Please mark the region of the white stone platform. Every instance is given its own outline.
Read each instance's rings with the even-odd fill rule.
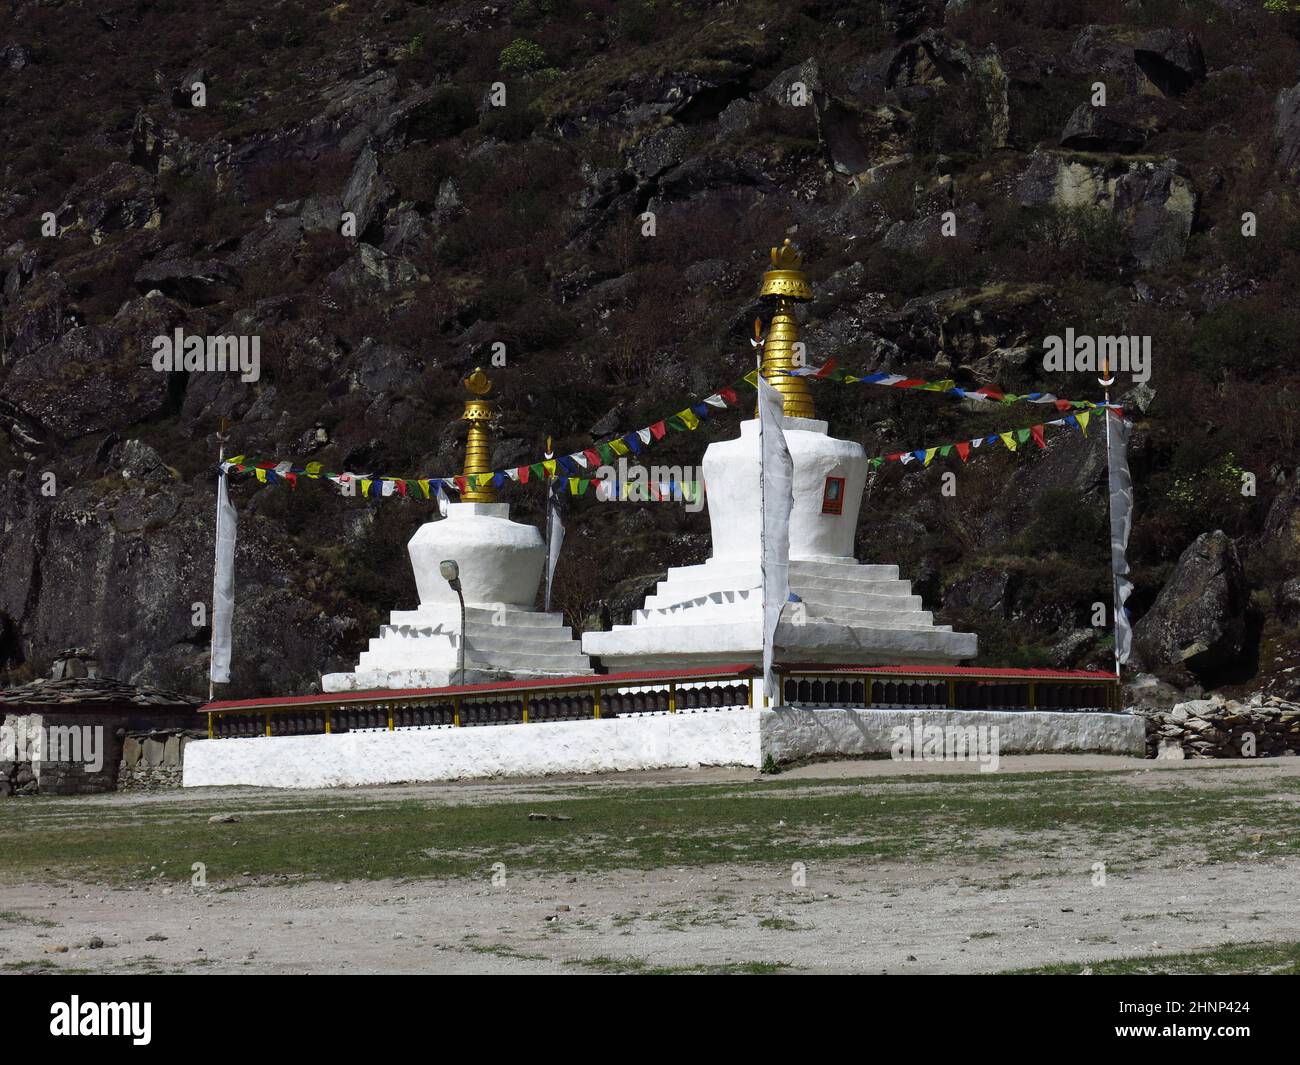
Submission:
[[[666,714],[622,715],[615,719],[502,725],[472,728],[381,729],[324,735],[194,740],[186,748],[182,783],[187,787],[244,785],[283,788],[310,788],[711,766],[760,767],[768,755],[779,763],[817,757],[890,755],[895,727],[911,728],[918,718],[930,727],[998,727],[998,754],[1084,752],[1142,756],[1145,751],[1145,724],[1141,717],[1113,713],[1028,711],[1024,712],[781,708],[759,710],[745,707]]]

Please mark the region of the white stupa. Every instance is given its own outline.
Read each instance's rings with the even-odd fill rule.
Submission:
[[[772,268],[765,273],[761,296],[776,303],[763,348],[762,373],[784,395],[784,433],[794,464],[789,583],[800,602],[786,605],[776,636],[777,660],[789,664],[953,664],[976,656],[977,636],[938,626],[894,565],[863,565],[853,557],[854,537],[869,462],[861,444],[829,437],[827,423],[815,419],[808,380],[780,373],[793,367],[798,338],[793,304],[812,299],[812,290],[801,268],[801,257],[789,242],[772,250]],[[742,423],[740,439],[710,444],[703,460],[713,551],[702,565],[671,568],[629,624],[583,635],[582,649],[611,671],[762,662],[762,622],[760,540],[759,432],[757,419]]]
[[[492,487],[472,488],[461,495],[462,502],[447,505],[446,518],[421,525],[407,546],[420,599],[416,610],[394,611],[379,636],[371,640],[353,672],[323,675],[324,692],[439,687],[456,683],[460,645],[460,604],[457,594],[440,572],[440,562],[453,559],[458,564],[466,614],[465,683],[591,673],[591,667],[560,613],[541,613],[534,609],[547,551],[537,528],[509,520],[509,504],[496,502]],[[492,385],[478,368],[464,383],[472,394],[462,417],[468,422],[465,476],[490,472],[486,424],[492,413],[485,397]]]

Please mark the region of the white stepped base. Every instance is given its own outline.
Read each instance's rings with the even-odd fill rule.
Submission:
[[[933,616],[893,565],[862,565],[849,558],[791,560],[790,585],[803,604],[788,604],[776,640],[778,657],[785,662],[868,664],[952,664],[973,658],[977,652],[977,637],[934,624]],[[583,635],[583,652],[600,658],[603,666],[614,671],[761,662],[761,577],[757,560],[710,560],[701,565],[672,568],[633,616],[633,624]]]
[[[507,606],[466,608],[465,683],[515,678],[583,675],[591,672],[591,664],[560,614],[545,614]],[[456,682],[460,649],[460,617],[457,609],[422,607],[416,610],[392,612],[389,623],[361,654],[355,672],[322,675],[322,688],[326,693],[391,688],[421,688],[446,686]]]
[[[977,636],[936,627],[884,628],[817,619],[798,626],[782,621],[776,632],[777,659],[791,663],[878,665],[899,664],[954,664],[977,655]],[[631,625],[583,635],[583,652],[600,658],[602,665],[612,671],[675,668],[700,665],[759,664],[762,658],[761,619],[751,614],[729,623]]]

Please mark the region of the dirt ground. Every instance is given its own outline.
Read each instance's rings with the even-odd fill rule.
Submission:
[[[794,885],[790,868],[736,864],[572,875],[505,875],[504,884],[485,879],[304,883],[223,891],[74,883],[0,888],[0,959],[10,971],[45,968],[113,972],[334,973],[338,972],[569,973],[755,966],[806,972],[966,973],[1193,950],[1225,943],[1300,939],[1298,856],[1266,855],[1252,861],[1217,864],[1175,857],[1095,885],[1090,859],[1007,859],[985,864],[810,862],[804,884]],[[1004,759],[1004,772],[1122,768],[1156,789],[1169,779],[1223,781],[1222,773],[1248,774],[1254,782],[1300,776],[1300,759],[1279,759],[1247,769],[1216,763],[1153,763],[1128,759],[1045,756]],[[407,786],[366,791],[376,799],[418,796],[471,801],[544,801],[549,783]],[[606,777],[609,787],[754,779],[753,771],[707,770]],[[792,771],[788,778],[834,779],[909,772],[906,764],[883,761],[821,764]],[[124,807],[141,800],[127,794],[86,801]],[[272,801],[275,793],[221,788],[222,798],[239,793]],[[175,792],[167,801],[192,802],[195,792]]]

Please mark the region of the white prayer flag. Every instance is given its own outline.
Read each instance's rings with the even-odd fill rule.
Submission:
[[[1114,585],[1115,647],[1117,666],[1127,663],[1131,648],[1132,632],[1125,604],[1134,586],[1128,578],[1130,570],[1125,554],[1132,526],[1133,492],[1127,456],[1128,443],[1131,426],[1122,416],[1109,408],[1106,412],[1109,436],[1108,441],[1109,505],[1112,568]]]
[[[551,608],[553,578],[564,539],[564,528],[560,511],[558,494],[554,482],[549,486],[547,512],[547,536],[548,552],[546,568],[544,611],[549,612]]]
[[[221,473],[218,484],[216,518],[216,537],[212,616],[212,635],[210,665],[210,678],[213,683],[230,683],[234,595],[234,558],[237,530],[236,512],[228,497],[226,474]]]
[[[761,562],[763,617],[763,656],[764,688],[772,705],[779,705],[784,700],[776,687],[773,671],[775,638],[782,610],[789,597],[789,527],[793,504],[793,461],[783,433],[783,396],[760,375],[757,379],[759,395],[761,525]]]

